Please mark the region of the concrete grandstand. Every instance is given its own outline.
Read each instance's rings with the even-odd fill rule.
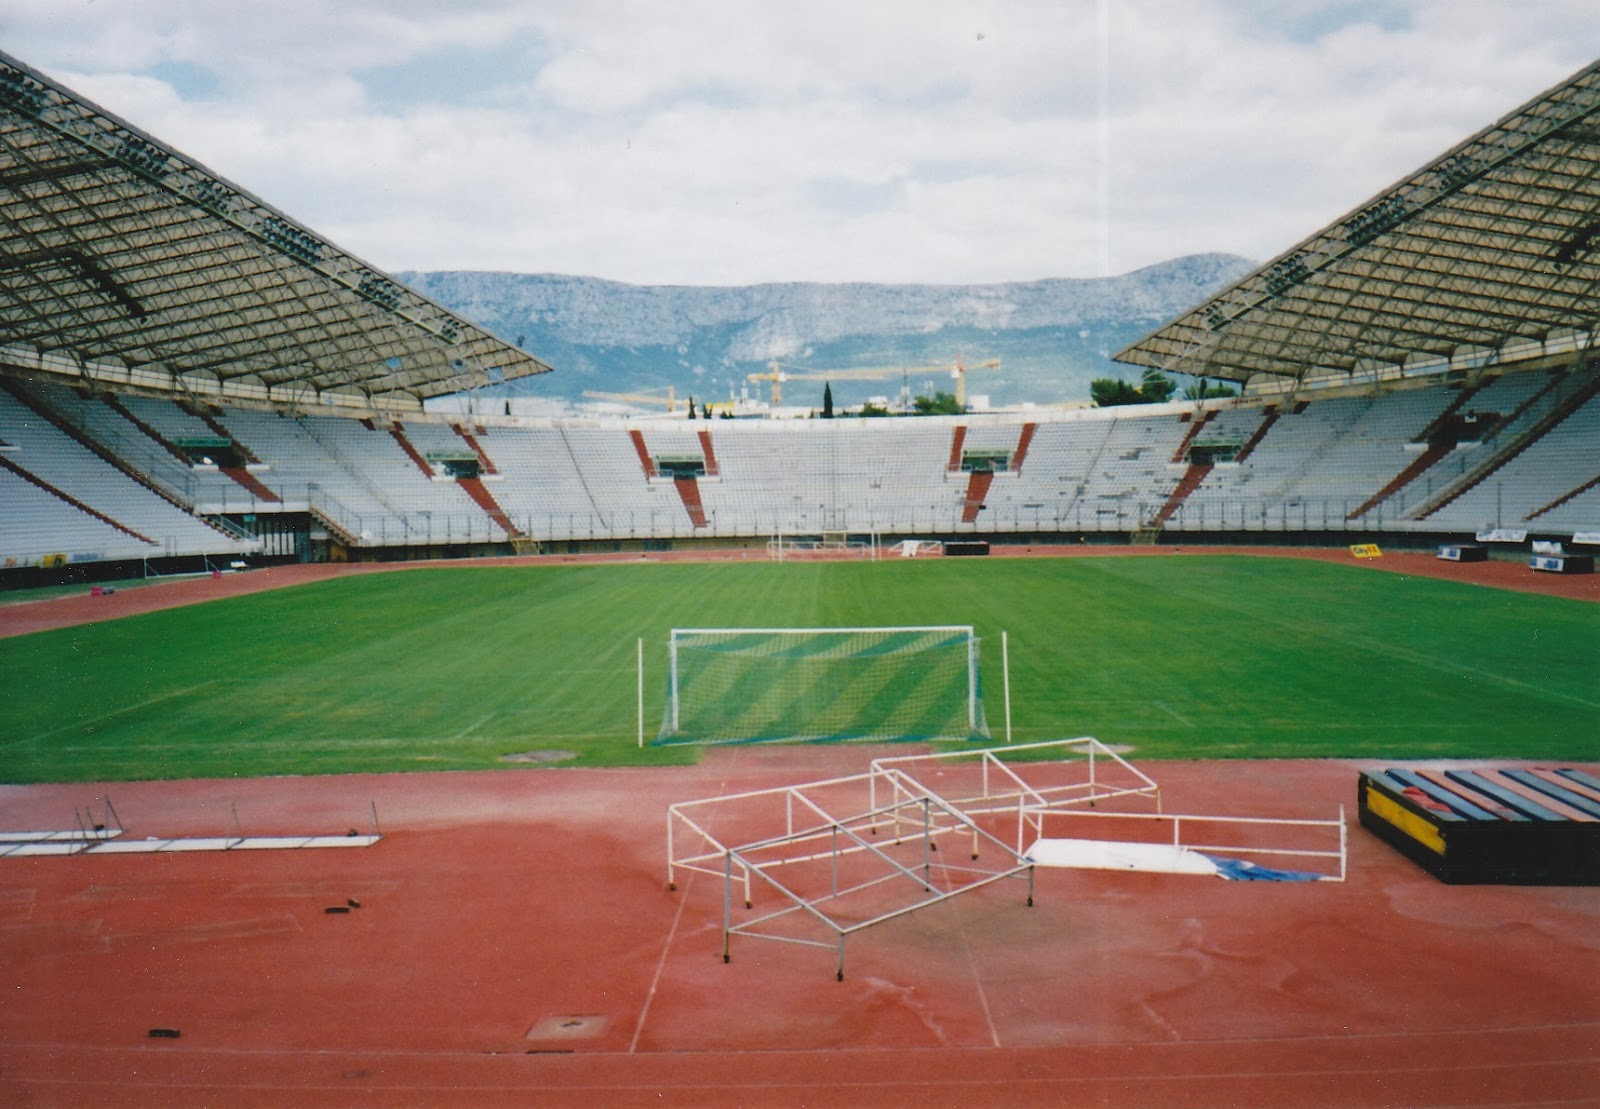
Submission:
[[[1136,367],[1241,383],[1241,397],[1080,411],[1038,409],[944,417],[814,420],[557,419],[485,414],[447,398],[551,368],[415,293],[188,158],[11,57],[0,54],[0,206],[10,242],[0,282],[8,307],[0,343],[0,572],[29,577],[149,560],[304,560],[741,545],[814,535],[881,549],[898,540],[1001,539],[1035,542],[1388,542],[1417,547],[1476,538],[1522,552],[1530,542],[1600,546],[1600,368],[1592,357],[1600,321],[1600,62],[1530,102],[1117,356]]]

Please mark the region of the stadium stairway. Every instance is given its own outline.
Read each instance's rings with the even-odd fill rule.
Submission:
[[[957,425],[953,430],[952,441],[947,470],[951,473],[956,473],[961,470],[962,458],[962,450],[967,430],[966,425]]]
[[[499,471],[493,461],[488,455],[475,436],[459,423],[454,423],[450,425],[452,429],[476,455],[483,473],[491,475],[498,475]]]
[[[1020,473],[1033,438],[1037,430],[1037,423],[1029,422],[1023,424],[1010,463],[1010,469],[1016,473]]]
[[[1206,411],[1193,420],[1188,413],[1183,414],[1179,419],[1189,422],[1190,426],[1170,459],[1171,463],[1178,464],[1187,461],[1189,448],[1200,433],[1215,415],[1215,411]]]
[[[228,428],[221,423],[211,408],[187,398],[179,398],[174,401],[180,409],[203,422],[217,437],[229,439],[240,456],[248,463],[260,463],[260,458],[253,453],[248,446],[236,439]]]
[[[702,429],[697,432],[703,455],[705,472],[708,477],[719,477],[719,470],[712,444],[710,430]]]
[[[1348,514],[1346,519],[1354,520],[1375,508],[1418,478],[1440,460],[1448,456],[1454,449],[1455,444],[1448,440],[1440,440],[1432,443],[1376,493]]]
[[[630,429],[629,434],[645,475],[647,479],[655,477],[656,473],[655,467],[644,439],[642,431],[635,429]]]
[[[427,476],[431,479],[435,476],[434,469],[418,451],[405,434],[403,424],[398,421],[394,421],[389,428],[390,433],[409,459]]]
[[[162,449],[186,466],[190,466],[189,458],[168,438],[111,394],[107,394],[100,398],[109,408],[160,445]],[[269,504],[280,504],[280,498],[244,466],[218,466],[222,474],[259,501]],[[207,413],[197,413],[211,430],[234,445],[234,451],[254,463],[259,461],[249,448],[236,440],[229,431]]]
[[[1600,371],[1562,377],[1553,374],[1550,383],[1527,400],[1502,425],[1512,425],[1539,402],[1552,394],[1557,394],[1554,404],[1527,429],[1514,437],[1503,449],[1495,451],[1484,462],[1423,506],[1412,518],[1425,519],[1436,514],[1487,479],[1536,443],[1546,434],[1600,393]],[[1539,510],[1546,511],[1557,506],[1556,501]]]
[[[153,548],[159,546],[153,539],[127,526],[38,477],[14,463],[7,457],[0,455],[0,468],[10,471],[29,483],[94,518],[139,541],[150,544]]]
[[[698,484],[695,478],[685,475],[678,475],[672,483],[684,505],[693,526],[697,528],[707,527],[707,519]]]
[[[1178,484],[1154,519],[1153,526],[1158,528],[1166,523],[1179,509],[1187,497],[1198,488],[1213,469],[1213,465],[1209,463],[1203,464],[1190,464]]]
[[[1459,440],[1459,434],[1451,429],[1456,427],[1458,417],[1467,404],[1493,377],[1491,376],[1463,388],[1445,409],[1424,430],[1417,439],[1428,444],[1424,451],[1376,493],[1348,515],[1347,519],[1357,519],[1409,485],[1439,461],[1449,455]]]
[[[105,463],[218,534],[232,540],[238,538],[215,522],[197,514],[175,494],[130,464],[116,452],[103,445],[45,402],[11,379],[0,378],[0,384],[22,404]],[[56,489],[49,487],[50,491],[126,533],[146,542],[156,542]],[[34,484],[46,487],[30,474],[20,470]]]
[[[975,523],[984,506],[984,502],[995,475],[989,471],[973,471],[969,475],[962,516],[962,523]]]
[[[170,455],[185,466],[190,465],[190,459],[174,444],[167,439],[163,434],[125,406],[116,395],[106,393],[99,398],[104,405],[159,445]]]
[[[266,503],[281,503],[281,498],[245,468],[237,466],[221,466],[220,471],[259,500]]]
[[[1539,508],[1528,514],[1524,519],[1531,522],[1539,517],[1556,509],[1579,496],[1595,488],[1600,486],[1600,473],[1586,481]]]
[[[525,537],[525,533],[517,528],[484,484],[479,478],[460,477],[456,479],[457,483],[485,512],[496,524],[502,528],[513,541]]]
[[[1234,461],[1244,461],[1265,437],[1273,425],[1279,418],[1279,412],[1276,405],[1268,405],[1262,411],[1262,418],[1261,422],[1246,442],[1242,446],[1235,457]]]

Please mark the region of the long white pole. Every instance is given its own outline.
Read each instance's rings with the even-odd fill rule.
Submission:
[[[1012,723],[1009,675],[1008,632],[1002,629],[1002,666],[1006,741],[1007,745],[1012,742]]]
[[[977,686],[979,677],[976,652],[977,648],[976,639],[969,633],[968,642],[968,702],[969,716],[968,735],[974,734],[976,730],[976,706]]]
[[[643,640],[641,636],[636,642],[637,705],[638,735],[638,745],[641,749],[644,744],[644,688],[643,665]]]
[[[679,730],[679,702],[677,646],[676,631],[669,635],[669,691],[672,726],[672,730],[674,734]]]

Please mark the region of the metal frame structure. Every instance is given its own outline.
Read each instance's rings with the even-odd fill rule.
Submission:
[[[1344,806],[1340,804],[1337,818],[1324,820],[1194,814],[1099,812],[1078,811],[1069,814],[1059,808],[1030,810],[1024,818],[1034,830],[1036,841],[1046,839],[1045,824],[1067,815],[1094,821],[1159,823],[1170,827],[1171,837],[1168,845],[1176,852],[1235,856],[1251,862],[1254,858],[1311,860],[1311,865],[1328,867],[1333,873],[1318,873],[1318,880],[1344,882],[1347,875],[1348,836]],[[1192,838],[1196,826],[1207,829],[1228,827],[1280,830],[1300,829],[1327,834],[1336,847],[1270,847],[1240,842],[1199,842]]]
[[[675,803],[667,808],[667,888],[677,890],[682,870],[722,877],[724,855],[738,844],[800,837],[808,816],[831,821],[866,812],[882,812],[907,799],[932,797],[963,815],[957,827],[967,829],[973,817],[1035,810],[1094,805],[1120,798],[1148,798],[1160,812],[1159,785],[1096,738],[1086,737],[1001,747],[949,751],[873,759],[865,773]],[[959,769],[963,764],[978,777],[954,792],[932,772],[941,768]],[[1039,780],[1082,768],[1081,780]],[[1053,761],[1035,757],[1055,749],[1067,756]],[[744,875],[744,901],[752,904],[752,890],[748,875]],[[875,826],[894,828],[892,816],[881,816]],[[1016,846],[1007,850],[1021,854],[1021,825]]]
[[[725,859],[736,845],[734,837],[743,843],[763,843],[779,839],[794,840],[807,826],[807,815],[829,822],[872,810],[870,772],[793,785],[749,791],[676,803],[669,806],[667,822],[667,883],[670,890],[678,889],[680,871],[697,872],[719,877],[725,876]],[[746,908],[754,904],[748,870],[742,872]]]
[[[551,367],[475,326],[318,235],[240,187],[7,54],[0,53],[0,229],[9,245],[0,259],[0,298],[6,322],[0,332],[0,367],[77,377],[90,383],[287,404],[319,404],[420,410],[424,399],[547,371]]]
[[[1156,814],[1161,812],[1160,787],[1156,782],[1095,737],[1087,736],[971,751],[953,750],[874,759],[871,764],[873,789],[882,781],[891,789],[902,789],[901,782],[913,783],[913,789],[938,794],[969,816],[1018,812],[1018,853],[1022,851],[1022,821],[1024,813],[1082,806],[1089,807],[1118,798],[1146,798],[1154,803]],[[1026,767],[1081,767],[1087,771],[1081,781],[1028,782]],[[960,792],[953,796],[948,785],[934,780],[934,775],[945,776],[962,769],[968,770]],[[1032,753],[1059,751],[1065,757],[1054,760],[1032,760]],[[1113,777],[1108,778],[1103,768],[1109,764]]]
[[[1472,370],[1531,355],[1557,358],[1559,349],[1587,351],[1600,324],[1600,62],[1595,62],[1456,146],[1208,300],[1118,353],[1117,360],[1148,368],[1246,382],[1259,375],[1294,380],[1325,376],[1378,377],[1420,362]]]
[[[723,854],[723,961],[730,961],[733,935],[832,949],[836,954],[836,979],[844,980],[845,941],[856,933],[1008,878],[1023,877],[1028,882],[1027,905],[1033,906],[1033,865],[942,799],[922,793],[840,820],[817,810],[823,821],[787,834],[727,849]],[[973,862],[979,858],[977,843],[982,841],[1000,853],[1000,865],[990,868],[952,863],[945,852],[934,866],[937,836],[960,829],[970,830],[974,840]],[[779,893],[789,904],[737,923],[734,919],[733,890],[742,879],[748,908],[751,875]],[[778,875],[784,867],[826,860],[829,880],[826,890],[812,893]],[[845,908],[848,898],[893,883],[900,891],[912,887],[910,900],[871,901],[853,919]],[[855,882],[841,876],[841,863],[847,854],[877,865],[877,871]],[[829,938],[822,941],[799,933],[799,929],[776,930],[798,916],[801,925],[819,926]],[[909,863],[896,858],[893,850],[910,842],[919,856]],[[877,840],[878,830],[886,825],[896,830],[894,837]],[[828,846],[819,852],[811,846],[825,839]],[[786,851],[799,847],[802,853],[790,856]]]
[[[865,773],[672,804],[667,817],[667,888],[677,891],[681,872],[719,878],[723,888],[723,959],[729,962],[733,935],[767,939],[835,950],[838,978],[843,979],[845,940],[863,930],[1006,878],[1027,875],[1029,906],[1033,903],[1033,866],[1032,850],[1044,837],[1046,822],[1072,817],[1170,824],[1173,852],[1308,859],[1337,873],[1316,875],[1323,880],[1344,881],[1348,861],[1343,807],[1335,820],[1317,820],[1162,813],[1158,783],[1092,736],[1000,748],[948,751],[874,759]],[[1185,829],[1230,826],[1332,835],[1338,847],[1262,845],[1241,834],[1241,842],[1185,842]],[[741,890],[744,909],[753,909],[755,884],[779,896],[780,906],[737,921],[734,891]],[[1155,812],[1098,811],[1098,804],[1119,799],[1154,802]],[[869,893],[894,883],[915,883],[906,899],[874,900]],[[938,845],[946,837],[969,846],[969,861],[959,862]],[[1015,843],[1006,843],[995,832],[995,818],[1015,821]],[[1066,759],[1035,758],[1055,751],[1066,752]],[[999,861],[980,865],[986,848]],[[1064,778],[1063,768],[1081,772]]]

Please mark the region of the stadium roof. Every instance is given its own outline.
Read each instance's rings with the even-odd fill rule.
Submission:
[[[123,371],[130,382],[278,401],[381,399],[412,401],[548,371],[549,366],[464,320],[346,252],[249,193],[4,53],[0,55],[0,364],[97,376]]]
[[[1462,143],[1212,298],[1118,353],[1117,360],[1163,370],[1243,381],[1260,374],[1299,378],[1341,371],[1350,375],[1421,362],[1469,358],[1474,365],[1494,362],[1511,351],[1594,333],[1600,317],[1600,64],[1596,62]]]

